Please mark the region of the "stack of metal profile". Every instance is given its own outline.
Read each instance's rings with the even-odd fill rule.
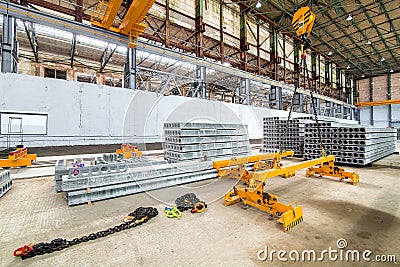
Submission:
[[[264,126],[263,129],[263,146],[261,152],[267,153],[271,153],[275,152],[280,151],[282,145],[282,150],[294,150],[294,156],[299,157],[303,157],[304,133],[304,124],[310,122],[310,117],[294,118],[288,121],[287,118],[273,117],[267,117],[263,119]]]
[[[70,206],[102,200],[136,193],[198,181],[217,177],[217,173],[212,166],[212,162],[183,162],[172,165],[164,160],[162,161],[147,161],[131,163],[124,161],[114,162],[110,163],[98,161],[98,165],[92,165],[88,162],[84,162],[84,166],[80,167],[72,166],[72,164],[65,164],[65,161],[60,161],[57,165],[55,170],[56,182],[56,191],[61,192],[67,192],[67,199]]]
[[[396,130],[394,129],[369,127],[357,125],[348,125],[329,122],[321,122],[320,127],[321,139],[326,155],[334,155],[336,162],[357,165],[366,165],[395,152],[396,144]],[[316,123],[306,123],[305,128],[304,159],[313,159],[321,156],[321,145],[319,140],[317,127]]]
[[[2,197],[4,195],[11,189],[12,185],[12,179],[9,171],[2,171],[0,174],[0,197]]]
[[[247,125],[237,124],[198,123],[178,123],[164,123],[164,130],[165,141],[164,146],[164,158],[169,162],[192,161],[207,160],[235,156],[244,156],[251,153]]]

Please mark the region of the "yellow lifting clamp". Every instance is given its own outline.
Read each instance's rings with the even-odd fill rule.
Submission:
[[[229,168],[222,171],[223,177],[229,177],[247,181],[244,185],[237,185],[229,192],[225,196],[224,202],[226,206],[240,202],[246,207],[250,205],[266,212],[273,216],[278,216],[278,222],[283,223],[283,230],[286,232],[303,221],[303,214],[301,205],[292,206],[292,204],[286,205],[278,202],[278,197],[265,191],[265,184],[267,179],[279,176],[288,177],[294,176],[296,171],[307,168],[307,175],[309,176],[315,173],[328,176],[337,177],[341,179],[351,179],[354,184],[358,182],[359,176],[357,172],[346,172],[342,169],[334,166],[335,156],[326,156],[315,159],[284,166],[278,165],[266,170],[244,170],[240,172],[237,167]],[[212,166],[227,166],[226,161],[215,161]],[[236,162],[242,162],[244,158],[235,159]],[[232,164],[228,166],[236,166]]]
[[[335,166],[334,165],[334,161],[328,161],[330,162],[323,163],[316,167],[311,167],[307,169],[306,174],[307,177],[313,176],[315,174],[319,174],[321,177],[326,176],[336,177],[340,179],[340,180],[349,179],[351,180],[353,185],[357,184],[359,181],[359,174],[357,171],[353,172],[346,172],[343,168]]]
[[[17,147],[16,150],[9,152],[8,159],[0,159],[0,168],[9,168],[24,167],[31,166],[33,161],[36,161],[37,155],[35,154],[28,154],[28,151],[26,147],[20,147],[22,148]]]

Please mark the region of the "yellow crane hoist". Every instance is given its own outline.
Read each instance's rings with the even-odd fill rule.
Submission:
[[[311,10],[308,6],[301,8],[297,11],[295,13],[292,20],[292,24],[295,30],[297,35],[302,41],[304,45],[301,50],[303,55],[303,50],[307,49],[307,48],[311,47],[312,44],[311,39],[309,39],[316,16]]]

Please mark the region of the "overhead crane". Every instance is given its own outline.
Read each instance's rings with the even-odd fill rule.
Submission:
[[[119,11],[124,0],[99,0],[97,8],[97,16],[92,16],[91,21],[92,25],[99,27],[118,33],[120,33],[129,37],[129,47],[135,47],[137,44],[137,38],[144,32],[146,25],[143,21],[147,13],[155,2],[155,0],[133,0],[130,5],[127,9],[123,18],[120,22],[116,19]]]
[[[358,172],[347,172],[343,169],[334,165],[335,156],[331,155],[326,156],[322,142],[313,93],[313,89],[308,78],[310,92],[321,148],[321,157],[310,160],[283,166],[281,162],[282,157],[293,155],[291,151],[284,151],[282,143],[280,146],[280,152],[269,154],[264,154],[240,158],[233,158],[230,160],[214,161],[213,166],[218,172],[218,177],[235,178],[245,182],[241,185],[234,186],[232,190],[225,194],[224,202],[226,206],[241,202],[246,209],[249,205],[264,211],[268,213],[272,216],[278,217],[278,222],[283,223],[283,230],[286,232],[303,221],[303,213],[301,205],[283,204],[278,201],[278,197],[265,191],[265,185],[267,180],[274,177],[281,176],[286,178],[294,176],[296,171],[307,168],[306,176],[309,177],[316,174],[338,178],[341,180],[349,179],[353,185],[359,182],[359,176]],[[311,11],[309,7],[301,7],[295,14],[293,18],[292,23],[297,35],[300,37],[301,59],[300,65],[298,69],[297,78],[299,78],[302,66],[308,77],[308,70],[306,64],[306,49],[311,46],[311,41],[309,38],[315,19],[315,14]],[[287,121],[289,124],[293,106],[293,98]],[[295,86],[294,96],[299,85],[299,79]],[[285,129],[283,137],[287,134]]]

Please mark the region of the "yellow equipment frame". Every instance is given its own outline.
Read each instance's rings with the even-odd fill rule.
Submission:
[[[27,148],[18,148],[14,151],[11,151],[7,159],[0,159],[0,168],[8,168],[25,167],[30,166],[32,165],[32,161],[36,161],[38,155],[34,154],[28,154],[28,152]]]
[[[292,206],[292,204],[286,205],[278,202],[278,197],[269,193],[264,192],[264,188],[266,180],[277,176],[290,177],[294,176],[296,171],[307,168],[307,177],[311,176],[315,174],[337,177],[341,180],[348,179],[352,180],[352,184],[356,184],[359,180],[359,176],[358,172],[345,172],[343,168],[335,167],[334,164],[335,156],[326,156],[285,166],[278,164],[273,165],[269,170],[259,170],[251,171],[235,168],[223,170],[217,169],[219,172],[219,177],[236,178],[247,181],[244,185],[235,186],[231,191],[226,194],[224,201],[226,206],[241,202],[246,207],[250,205],[266,212],[273,216],[279,217],[278,222],[283,223],[283,230],[286,232],[298,224],[303,221],[303,214],[301,205]],[[227,165],[226,161],[217,161],[212,165],[219,167]],[[242,162],[246,161],[246,157],[234,160],[237,162]],[[273,157],[279,158],[280,157],[272,153]],[[233,163],[228,165],[233,167]]]
[[[123,154],[124,159],[132,158],[134,153],[137,154],[138,157],[142,157],[142,152],[138,150],[138,147],[130,145],[131,144],[121,144],[121,148],[116,150],[116,154]]]

